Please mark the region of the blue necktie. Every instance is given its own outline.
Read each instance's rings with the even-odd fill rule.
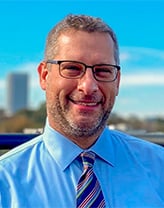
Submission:
[[[105,206],[105,202],[101,188],[96,176],[93,171],[93,166],[95,159],[95,154],[92,152],[85,152],[81,153],[81,155],[82,160],[84,169],[82,174],[79,180],[77,187],[77,198],[76,196],[77,202],[77,208],[104,208]]]

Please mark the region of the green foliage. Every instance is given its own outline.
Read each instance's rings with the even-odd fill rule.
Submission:
[[[21,132],[26,128],[43,128],[45,122],[46,114],[46,109],[45,104],[44,102],[36,111],[32,110],[22,110],[18,112],[14,115],[11,117],[7,117],[0,121],[1,122],[0,129],[1,134],[2,132],[7,132],[5,133],[17,132]]]
[[[43,128],[45,123],[46,115],[46,104],[44,103],[40,105],[40,107],[36,110],[22,110],[16,113],[14,116],[10,117],[5,117],[1,118],[0,123],[0,133],[18,132],[22,132],[25,128],[35,128],[33,129]],[[109,118],[108,123],[108,125],[115,125],[115,129],[119,129],[119,126],[126,126],[126,130],[128,131],[135,130],[144,130],[148,132],[164,132],[164,118],[157,118],[159,117],[154,118],[140,119],[135,116],[132,116],[128,118],[124,118],[116,114],[112,113]]]

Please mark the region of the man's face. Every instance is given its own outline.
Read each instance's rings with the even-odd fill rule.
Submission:
[[[48,119],[51,126],[52,127],[64,135],[73,140],[80,138],[98,137],[98,136],[104,127],[107,119],[112,109],[114,103],[115,97],[118,93],[120,73],[114,82],[102,82],[96,81],[90,68],[87,68],[86,72],[83,77],[76,79],[69,79],[61,77],[59,73],[59,64],[54,64],[50,65],[51,69],[47,70],[46,64],[43,63],[39,70],[41,87],[46,91],[47,107]],[[79,31],[66,33],[60,36],[58,41],[59,45],[58,52],[54,59],[55,60],[71,60],[83,62],[88,65],[103,64],[116,64],[114,59],[113,48],[113,42],[109,34],[93,32],[95,33],[90,33]]]

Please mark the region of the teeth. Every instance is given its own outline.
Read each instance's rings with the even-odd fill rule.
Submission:
[[[86,106],[94,106],[98,104],[96,103],[87,103],[81,102],[78,104]]]

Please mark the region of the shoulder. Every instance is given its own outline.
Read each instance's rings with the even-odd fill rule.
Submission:
[[[26,159],[28,160],[28,156],[29,158],[30,156],[34,150],[34,148],[36,152],[37,147],[38,149],[41,144],[43,139],[41,134],[40,136],[38,136],[34,138],[27,142],[23,143],[23,144],[18,146],[4,154],[5,155],[0,156],[0,165],[2,166],[6,166],[10,163],[13,163],[17,161],[18,162],[19,160]]]
[[[164,164],[164,147],[137,137],[135,137],[131,135],[129,135],[123,132],[113,130],[109,130],[109,139],[111,139],[113,144],[114,148],[119,149],[119,151],[123,151],[127,153],[127,154],[131,154],[134,155],[142,160],[144,160],[144,158],[149,159],[147,158],[154,160],[152,159],[157,159],[162,161]]]

